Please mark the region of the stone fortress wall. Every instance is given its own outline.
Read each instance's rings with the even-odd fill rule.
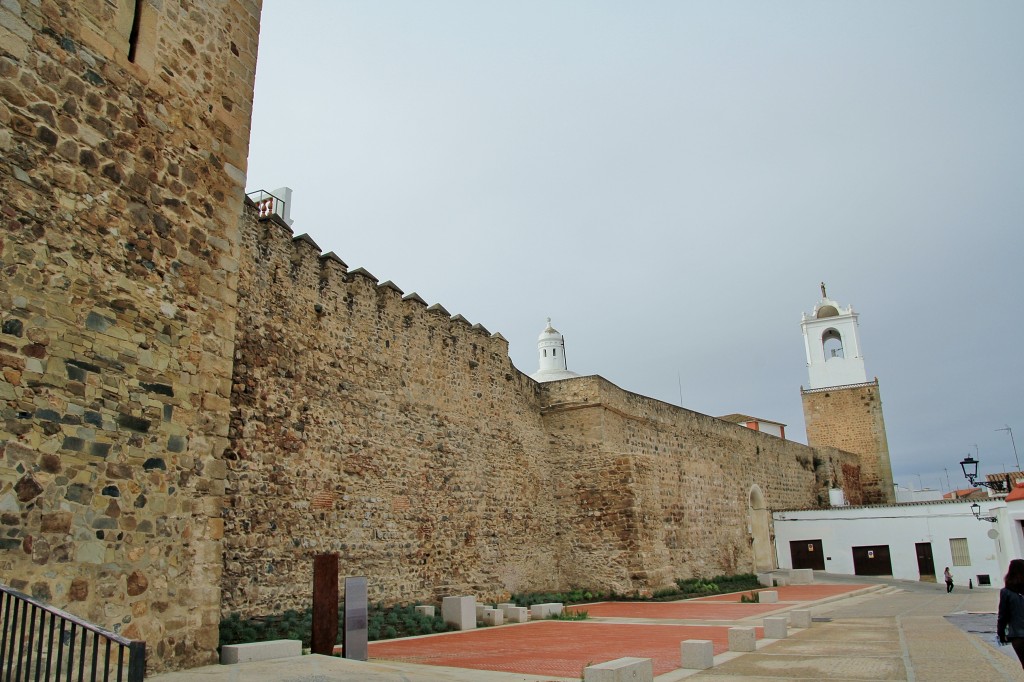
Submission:
[[[149,668],[184,667],[215,661],[220,613],[222,507],[226,470],[221,454],[227,444],[238,259],[238,214],[243,198],[260,8],[259,0],[195,3],[112,0],[25,0],[0,3],[0,526],[0,581],[127,636],[147,640]]]
[[[827,484],[856,484],[856,458],[834,450],[825,453],[622,390],[597,376],[538,384],[510,364],[506,340],[357,269],[352,271],[333,253],[325,254],[305,235],[297,237],[278,218],[260,219],[250,205],[243,217],[241,263],[225,532],[224,613],[263,614],[307,605],[313,555],[339,551],[343,573],[369,575],[372,600],[424,600],[464,591],[494,598],[508,591],[593,586],[627,591],[663,587],[676,578],[752,570],[748,491],[757,484],[771,507],[812,507],[827,497]]]
[[[225,541],[224,613],[260,614],[309,605],[313,554],[338,551],[343,575],[368,575],[371,600],[427,599],[467,591],[485,595],[535,585],[554,586],[558,508],[553,493],[552,469],[546,462],[539,387],[511,365],[506,341],[401,291],[361,270],[351,271],[333,255],[323,255],[307,237],[297,237],[278,219],[258,221],[250,207],[243,218],[243,260],[234,372]]]
[[[826,484],[840,485],[856,500],[857,458],[783,441],[621,390],[596,376],[541,386],[511,366],[505,340],[348,267],[272,219],[259,220],[243,197],[260,9],[259,0],[212,3],[28,0],[0,3],[0,325],[0,580],[110,629],[147,641],[151,671],[213,662],[222,613],[263,614],[308,604],[312,555],[337,550],[344,573],[369,575],[374,599],[405,600],[590,584],[625,590],[655,588],[675,577],[743,570],[752,565],[750,538],[745,532],[750,490],[756,485],[770,506],[802,507],[819,504]]]
[[[861,467],[862,504],[894,503],[895,494],[878,380],[870,383],[802,390],[802,401],[808,442],[840,449],[860,455]]]
[[[835,485],[857,499],[859,465],[856,456],[830,448],[819,449],[788,441],[624,390],[596,375],[542,384],[544,421],[551,438],[553,455],[563,463],[562,524],[572,532],[565,576],[567,585],[610,584],[652,589],[671,584],[675,578],[753,571],[751,489],[756,485],[770,508],[807,507],[827,503],[827,488]]]

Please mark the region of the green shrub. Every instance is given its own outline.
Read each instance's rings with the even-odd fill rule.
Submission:
[[[548,615],[547,619],[551,620],[568,621],[577,621],[589,619],[589,615],[588,611],[582,610],[571,611],[573,612],[563,610],[561,613]]]
[[[278,614],[261,618],[242,619],[236,612],[221,620],[219,638],[220,645],[280,639],[297,639],[302,641],[304,647],[309,647],[311,638],[312,608],[301,612],[290,610]],[[399,605],[387,607],[380,603],[369,606],[367,622],[368,640],[374,640],[443,632],[451,629],[440,616],[429,617],[416,612],[414,605]],[[339,627],[337,643],[341,643],[343,624],[343,607],[338,612]]]

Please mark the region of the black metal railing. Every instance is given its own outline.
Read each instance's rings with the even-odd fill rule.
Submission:
[[[71,614],[43,603],[0,583],[0,624],[2,631],[0,638],[0,682],[99,682],[142,682],[145,670],[145,642],[131,640],[89,623]]]

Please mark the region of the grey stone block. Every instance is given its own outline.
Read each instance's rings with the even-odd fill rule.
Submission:
[[[728,635],[729,651],[736,652],[751,652],[756,650],[756,629],[753,627],[731,627],[728,631]]]
[[[262,661],[283,658],[302,656],[302,640],[273,640],[271,641],[227,645],[221,646],[221,664],[231,664]]]
[[[475,596],[451,596],[442,598],[442,616],[445,621],[459,630],[476,629],[476,611]]]
[[[797,628],[810,628],[812,622],[811,611],[805,609],[803,610],[794,610],[789,613],[790,623],[791,626]]]
[[[586,667],[584,671],[584,682],[653,682],[653,666],[650,658],[640,658],[626,657]]]
[[[812,584],[814,581],[813,569],[792,569],[790,572],[790,584],[797,585]]]
[[[765,638],[770,639],[785,639],[788,635],[788,617],[767,617],[763,619],[764,633]]]
[[[713,667],[714,661],[714,649],[712,640],[686,640],[681,643],[681,656],[682,668],[687,669],[704,670]]]
[[[529,610],[525,607],[517,607],[513,606],[504,609],[504,616],[506,621],[510,623],[524,623],[529,621]]]

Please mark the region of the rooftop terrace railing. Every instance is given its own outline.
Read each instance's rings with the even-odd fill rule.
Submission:
[[[263,190],[257,190],[246,193],[246,196],[253,201],[256,206],[259,218],[267,218],[275,214],[280,216],[285,219],[287,215],[286,201],[280,197],[270,192]]]
[[[71,614],[43,603],[0,583],[0,623],[2,630],[0,637],[0,682],[99,682],[142,682],[145,671],[145,642],[131,640],[87,622]]]

